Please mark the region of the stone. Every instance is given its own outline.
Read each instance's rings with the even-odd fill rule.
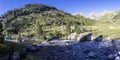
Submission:
[[[84,48],[83,53],[87,54],[92,50],[86,49],[85,49]]]
[[[76,54],[77,53],[73,52],[73,56],[76,56]]]
[[[19,52],[14,52],[12,56],[12,60],[19,60],[20,58],[20,56]]]
[[[87,36],[87,41],[91,41],[92,33],[89,34],[85,36]]]
[[[45,39],[48,41],[48,42],[54,40],[59,40],[61,38],[58,36],[54,36],[50,38]]]
[[[116,60],[120,60],[120,56],[116,56],[115,59]]]
[[[80,39],[80,42],[91,41],[92,41],[91,36],[92,38],[92,33],[90,33],[84,36]]]
[[[98,41],[100,42],[101,41],[103,40],[103,36],[101,35],[99,36],[96,38],[95,37],[95,41],[99,42]]]
[[[77,41],[80,41],[81,37],[80,35],[78,38],[77,36]]]
[[[119,56],[120,55],[120,51],[118,51]]]
[[[109,60],[114,60],[114,58],[115,58],[113,54],[109,54],[108,57]]]
[[[69,40],[75,40],[76,38],[76,34],[78,33],[71,33],[68,37]]]
[[[92,58],[95,58],[96,56],[94,52],[92,51],[88,53],[88,56]]]

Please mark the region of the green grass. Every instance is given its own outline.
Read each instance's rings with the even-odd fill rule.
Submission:
[[[119,23],[109,22],[99,22],[101,23],[96,23],[96,25],[92,26],[84,26],[84,28],[88,30],[90,32],[91,32],[96,36],[103,35],[105,37],[109,37],[114,40],[115,39],[120,39],[120,24]]]

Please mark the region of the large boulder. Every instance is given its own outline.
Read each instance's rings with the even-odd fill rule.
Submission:
[[[120,56],[116,56],[115,59],[116,60],[120,60]]]
[[[109,54],[108,56],[108,60],[114,60],[115,59],[114,54]]]
[[[80,39],[80,42],[91,41],[92,41],[92,40],[91,36],[92,38],[92,33],[90,33],[84,36]]]
[[[19,52],[14,52],[12,55],[11,60],[20,60],[20,56]]]
[[[88,56],[91,58],[96,58],[97,57],[95,53],[95,52],[92,51],[88,53]]]
[[[69,40],[75,40],[76,38],[76,34],[78,33],[71,33],[68,37]]]
[[[97,37],[96,36],[95,41],[99,42],[103,40],[103,36],[101,35]]]

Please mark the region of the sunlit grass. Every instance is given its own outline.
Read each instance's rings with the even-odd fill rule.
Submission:
[[[110,37],[112,39],[116,39],[120,38],[120,26],[111,26],[103,25],[105,26],[100,25],[102,26],[84,26],[87,30],[93,33],[93,35],[97,36],[102,35],[105,37]]]

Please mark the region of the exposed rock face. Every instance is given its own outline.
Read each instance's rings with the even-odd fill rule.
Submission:
[[[113,42],[108,41],[94,42],[89,41],[85,42],[80,42],[68,40],[54,40],[50,41],[45,41],[41,43],[41,47],[42,46],[39,51],[39,52],[36,53],[36,55],[39,59],[48,60],[108,60],[108,59],[110,60],[115,59],[113,60],[118,60],[120,56],[119,51],[120,48],[119,47],[120,41],[116,40],[118,41],[111,41]]]

